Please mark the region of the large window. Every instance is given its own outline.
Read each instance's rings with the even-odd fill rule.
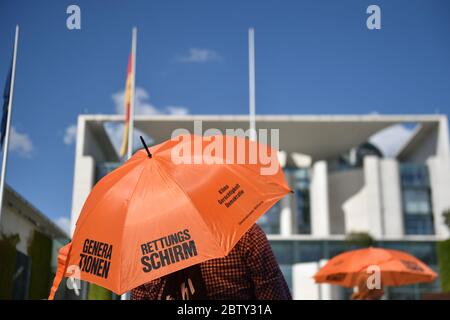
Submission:
[[[296,216],[297,232],[300,234],[310,234],[311,232],[310,202],[310,169],[295,169],[290,171],[293,179],[293,188],[295,192],[296,212]]]
[[[295,212],[292,213],[295,217],[296,226],[294,228],[294,232],[301,234],[311,234],[310,201],[310,169],[286,168],[284,172],[288,181],[291,181],[291,187],[295,193]],[[258,224],[262,227],[265,232],[269,234],[280,234],[280,218],[281,204],[280,201],[258,220]]]
[[[431,202],[431,192],[429,184],[429,180],[427,167],[425,165],[411,164],[401,164],[400,168],[402,191],[405,228],[405,233],[411,235],[417,235],[434,234],[434,229],[433,216]]]

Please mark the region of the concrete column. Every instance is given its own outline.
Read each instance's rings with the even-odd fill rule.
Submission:
[[[402,197],[399,168],[398,162],[394,159],[382,159],[380,162],[382,202],[383,210],[384,235],[389,236],[400,237],[404,235],[404,223],[403,218]]]
[[[95,162],[93,156],[84,156],[84,151],[86,139],[86,124],[83,118],[79,116],[77,128],[77,134],[75,158],[74,180],[73,185],[72,202],[71,219],[70,236],[72,236],[75,229],[75,225],[78,219],[78,217],[86,199],[90,192],[94,184],[95,174]]]
[[[348,234],[354,232],[369,232],[368,214],[366,209],[366,197],[367,199],[366,190],[365,186],[351,197],[345,201],[342,205],[342,210],[344,211],[345,223],[345,233]]]
[[[448,120],[446,116],[442,116],[439,122],[438,132],[437,145],[437,156],[442,157],[447,159],[447,162],[450,158],[450,144],[449,137]]]
[[[84,203],[92,188],[94,183],[95,169],[95,164],[93,158],[89,156],[83,156],[76,160],[75,168],[73,194],[72,200],[71,221],[70,236],[72,236],[75,229],[75,225]]]
[[[285,197],[280,200],[280,205],[281,209],[280,214],[280,234],[283,235],[292,235],[293,233],[293,221],[292,212],[289,199],[291,195],[286,195]]]
[[[431,191],[431,199],[434,218],[434,226],[436,235],[443,238],[447,238],[450,236],[450,232],[448,228],[444,223],[443,215],[443,211],[450,209],[450,165],[449,160],[445,157],[431,157],[427,162],[429,172]]]
[[[383,220],[382,213],[383,209],[382,204],[381,179],[380,174],[380,159],[375,156],[366,156],[364,159],[364,177],[365,181],[366,203],[365,209],[367,213],[369,232],[373,237],[378,238],[382,237],[383,233]]]
[[[313,278],[314,274],[319,271],[320,268],[326,264],[327,260],[322,260],[317,262],[297,263],[292,266],[292,294],[294,300],[332,300],[339,299],[338,287],[334,287],[328,284],[317,284]]]
[[[318,237],[324,237],[329,236],[330,232],[329,200],[328,191],[328,178],[327,165],[326,161],[318,161],[313,165],[310,189],[311,213],[311,235]]]

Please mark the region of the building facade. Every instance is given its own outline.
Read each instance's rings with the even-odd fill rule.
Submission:
[[[361,245],[348,240],[351,234],[363,234],[373,240],[374,245],[403,250],[411,253],[431,266],[437,268],[435,242],[450,237],[442,215],[443,211],[450,208],[450,156],[448,122],[446,116],[434,115],[412,116],[408,115],[390,116],[375,115],[353,116],[323,116],[269,115],[256,117],[257,129],[279,129],[280,158],[286,177],[294,193],[287,196],[274,206],[258,222],[266,232],[295,299],[347,299],[351,291],[325,285],[315,285],[311,277],[321,264],[335,255]],[[108,124],[120,123],[124,118],[119,115],[81,115],[78,119],[78,125],[72,211],[72,232],[79,213],[86,198],[95,183],[121,163],[113,143],[106,129]],[[152,116],[136,116],[135,128],[149,137],[156,144],[169,139],[175,129],[184,128],[194,133],[194,123],[200,120],[203,132],[213,128],[225,133],[227,129],[248,129],[248,117],[223,115],[211,116],[177,116],[156,115]],[[413,128],[410,137],[393,155],[386,156],[370,139],[389,127],[403,125]],[[439,281],[429,284],[388,289],[387,297],[393,299],[420,298],[421,293],[439,291]]]
[[[0,286],[0,299],[13,299],[17,300],[30,299],[43,299],[47,298],[53,277],[56,272],[57,262],[57,250],[69,241],[69,236],[41,212],[10,187],[5,186],[3,205],[0,224],[0,277],[3,281]],[[58,297],[65,297],[65,291],[61,290]]]

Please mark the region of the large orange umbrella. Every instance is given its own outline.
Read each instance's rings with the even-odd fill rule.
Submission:
[[[150,148],[148,154],[144,149],[137,152],[123,165],[106,176],[97,183],[88,197],[79,216],[71,243],[60,251],[58,270],[49,299],[52,299],[62,277],[71,275],[66,271],[69,266],[74,265],[80,267],[80,279],[97,284],[120,295],[144,283],[209,259],[226,256],[242,236],[269,208],[290,191],[277,159],[277,152],[268,146],[237,137],[225,136],[202,137],[183,135]]]
[[[421,261],[413,256],[402,251],[371,247],[369,248],[349,251],[336,256],[327,262],[313,277],[317,283],[328,283],[348,287],[353,287],[359,284],[361,277],[372,273],[374,269],[368,269],[372,266],[378,267],[381,274],[381,283],[385,286],[396,286],[434,281],[438,275],[434,271]]]

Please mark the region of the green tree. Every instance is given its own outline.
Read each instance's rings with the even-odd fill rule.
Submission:
[[[450,231],[450,209],[448,209],[443,212],[444,222],[449,229]]]
[[[450,238],[449,240],[437,242],[438,263],[439,267],[439,275],[441,284],[441,288],[443,292],[450,293]]]
[[[370,247],[374,245],[375,241],[371,235],[369,233],[365,232],[352,232],[346,235],[346,242],[350,245],[355,245],[361,247]]]
[[[437,250],[439,270],[439,275],[441,284],[441,288],[443,292],[450,293],[450,238],[449,240],[437,242]],[[444,222],[450,230],[450,209],[446,209],[443,213]]]

